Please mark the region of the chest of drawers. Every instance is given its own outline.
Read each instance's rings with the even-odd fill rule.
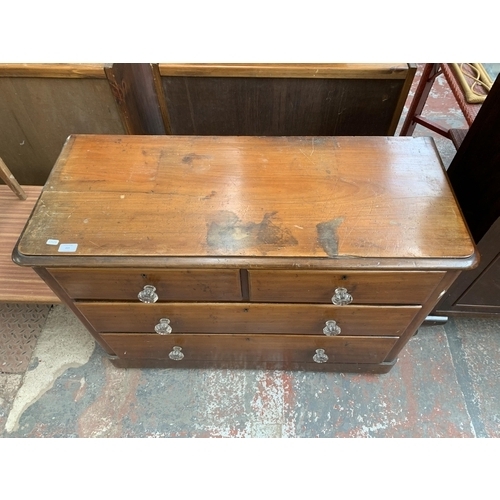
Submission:
[[[398,354],[460,272],[477,264],[476,250],[451,191],[431,138],[333,137],[102,136],[75,135],[67,141],[12,255],[16,263],[33,267],[59,297],[73,310],[118,367],[224,367],[386,372],[395,364]]]

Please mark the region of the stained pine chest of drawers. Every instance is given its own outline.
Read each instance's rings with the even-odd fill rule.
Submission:
[[[31,266],[78,316],[117,366],[232,367],[388,372],[402,349],[459,273],[475,265],[478,257],[431,139],[402,137],[271,137],[121,136],[75,135],[67,141],[12,256],[16,263]]]

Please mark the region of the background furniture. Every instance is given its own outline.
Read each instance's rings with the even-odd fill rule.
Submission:
[[[408,111],[406,118],[401,130],[400,136],[411,136],[417,124],[427,128],[451,140],[457,149],[463,140],[468,129],[449,129],[423,116],[423,112],[425,104],[436,78],[440,75],[443,74],[469,126],[473,123],[481,107],[481,104],[471,104],[467,102],[463,92],[451,68],[450,64],[446,63],[426,63],[422,71],[421,77]]]
[[[5,164],[0,157],[0,179],[4,181],[4,182],[17,197],[22,200],[26,200],[27,196],[23,189]]]
[[[395,131],[416,70],[416,65],[395,63],[389,64],[154,64],[153,69],[166,131],[172,134],[213,135],[264,135],[268,136],[293,135],[393,135]]]
[[[158,107],[149,64],[0,64],[0,155],[21,185],[44,185],[67,137],[74,133],[107,134],[142,133],[165,133]]]
[[[157,134],[284,135],[393,135],[416,70],[415,64],[251,64],[247,65],[114,63],[110,64],[0,64],[0,154],[21,184],[43,185],[67,137],[71,134]]]
[[[436,314],[500,314],[500,79],[497,77],[487,97],[477,114],[457,152],[447,172],[456,196],[481,256],[480,264],[476,269],[462,274],[436,307]]]

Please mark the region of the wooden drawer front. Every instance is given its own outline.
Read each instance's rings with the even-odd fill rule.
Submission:
[[[307,271],[249,270],[250,300],[260,302],[292,302],[315,303],[330,303],[336,287],[346,288],[353,298],[353,304],[423,304],[446,273],[440,272],[361,272],[351,271],[341,272],[319,271]]]
[[[78,307],[98,332],[140,332],[155,333],[155,326],[161,318],[169,318],[173,333],[232,333],[237,334],[268,333],[323,335],[323,329],[327,320],[335,320],[341,328],[341,335],[388,336],[399,336],[421,308],[417,306],[356,306],[269,304],[261,304],[207,303],[203,304],[173,303],[169,304],[85,303],[78,303]]]
[[[204,360],[241,362],[246,361],[256,362],[261,361],[312,362],[316,349],[324,349],[330,363],[382,363],[392,347],[397,342],[397,337],[337,337],[254,335],[171,335],[164,336],[145,334],[117,334],[112,333],[101,335],[105,341],[120,358],[167,359],[174,346],[182,347],[183,359],[172,363],[182,368],[182,360]]]
[[[73,299],[110,300],[131,300],[139,303],[137,295],[145,285],[153,285],[156,289],[159,302],[175,300],[202,301],[238,301],[243,300],[238,269],[188,270],[181,269],[163,270],[141,270],[137,269],[121,270],[87,269],[50,269],[49,271]]]

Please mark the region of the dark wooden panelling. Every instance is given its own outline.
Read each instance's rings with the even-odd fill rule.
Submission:
[[[500,252],[500,218],[498,218],[478,244],[478,250],[481,256],[480,262],[477,268],[466,272],[462,272],[456,281],[444,296],[436,308],[436,314],[441,315],[459,313],[490,315],[500,313],[500,271],[498,263]]]
[[[219,135],[266,135],[270,136],[291,135],[390,135],[391,124],[405,81],[398,79],[383,80],[379,79],[364,79],[256,78],[178,77],[166,76],[162,78],[172,134]]]
[[[496,307],[500,311],[500,257],[498,254],[495,259],[487,268],[481,276],[481,279],[475,282],[458,301],[458,305],[470,305],[475,306]]]
[[[478,247],[481,258],[480,266],[475,270],[462,273],[437,306],[436,310],[437,314],[467,313],[472,314],[500,314],[500,275],[498,261],[500,250],[500,79],[497,78],[455,156],[447,172],[456,196],[470,230]]]
[[[474,239],[477,244],[500,215],[500,79],[497,78],[487,98],[484,102],[477,116],[448,169],[448,175]]]

